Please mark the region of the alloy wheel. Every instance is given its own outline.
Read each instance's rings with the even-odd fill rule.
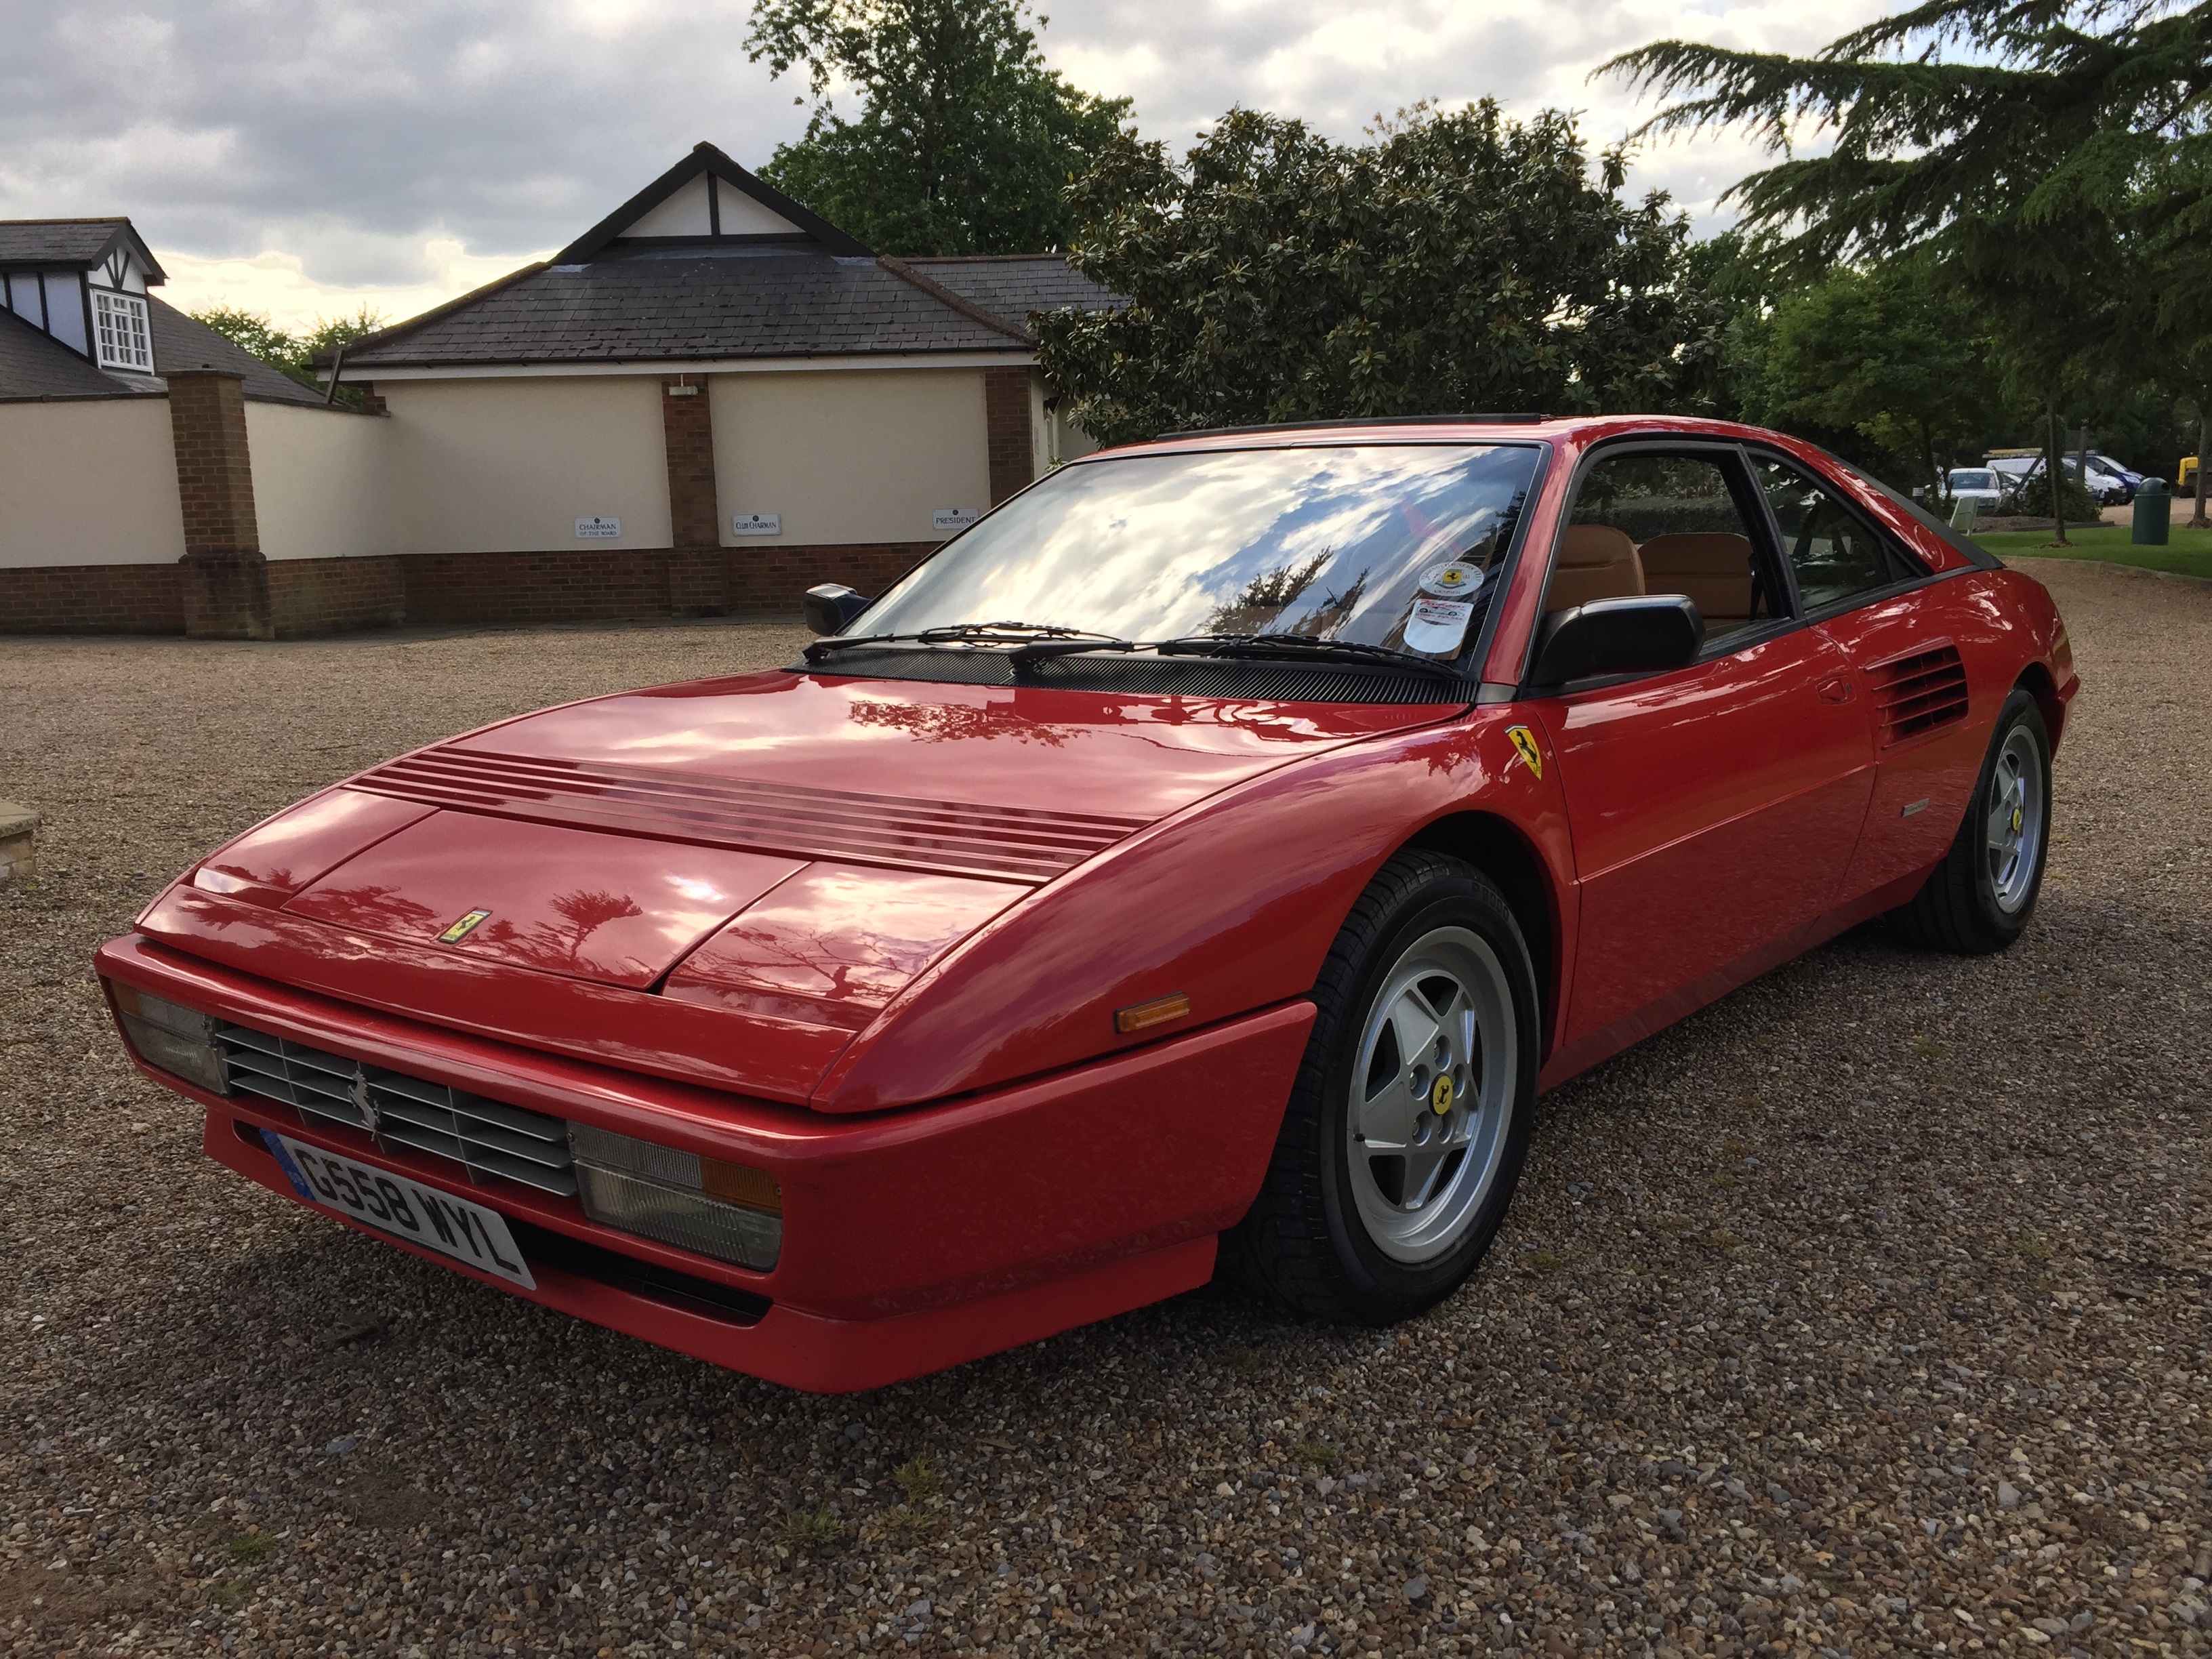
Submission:
[[[2033,887],[2039,866],[2047,801],[2045,774],[2040,751],[2030,730],[2017,724],[2006,738],[1993,769],[1987,798],[1984,845],[1987,866],[1996,904],[2008,915],[2017,912],[2027,901]]]
[[[1460,1243],[1492,1185],[1507,1146],[1517,1066],[1512,997],[1504,969],[1489,944],[1468,929],[1447,926],[1415,939],[1386,975],[1365,1018],[1351,1081],[1346,1121],[1351,1187],[1361,1221],[1376,1248],[1394,1261],[1417,1265],[1446,1255]]]

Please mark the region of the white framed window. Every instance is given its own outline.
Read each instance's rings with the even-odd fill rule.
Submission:
[[[137,296],[94,288],[91,291],[94,308],[98,361],[101,365],[149,374],[154,371],[146,301]]]

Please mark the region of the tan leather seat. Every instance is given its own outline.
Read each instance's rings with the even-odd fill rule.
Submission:
[[[1740,623],[1750,620],[1753,603],[1752,544],[1747,536],[1729,532],[1677,532],[1652,537],[1638,550],[1649,592],[1688,596],[1710,623]]]
[[[1612,526],[1591,524],[1571,524],[1563,534],[1547,602],[1547,613],[1557,612],[1597,599],[1640,595],[1648,591],[1635,543],[1623,532]]]

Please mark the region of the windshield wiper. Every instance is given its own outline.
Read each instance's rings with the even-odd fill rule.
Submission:
[[[1129,642],[1109,635],[1067,627],[1009,621],[943,625],[915,632],[830,636],[811,641],[802,653],[809,663],[818,663],[842,648],[886,643],[916,643],[927,646],[960,644],[1012,644],[1018,648],[1009,655],[1025,658],[1063,654],[1089,650],[1133,649]]]
[[[1160,655],[1198,655],[1255,658],[1301,656],[1349,661],[1381,662],[1457,679],[1465,678],[1455,664],[1389,647],[1346,641],[1324,640],[1306,635],[1249,633],[1193,635],[1158,642],[1152,647]]]
[[[1012,646],[1003,654],[1017,664],[1095,652],[1120,653],[1146,650],[1161,656],[1201,656],[1254,659],[1292,658],[1383,664],[1455,679],[1464,678],[1455,664],[1386,647],[1296,635],[1247,633],[1192,635],[1156,641],[1133,641],[1109,635],[1058,625],[1002,621],[945,625],[917,631],[822,637],[804,648],[805,661],[817,665],[846,647],[890,644]]]

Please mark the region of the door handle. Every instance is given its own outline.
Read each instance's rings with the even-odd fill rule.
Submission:
[[[1845,704],[1851,701],[1855,694],[1851,681],[1846,676],[1837,676],[1822,682],[1817,688],[1818,697],[1823,703],[1835,705]]]

